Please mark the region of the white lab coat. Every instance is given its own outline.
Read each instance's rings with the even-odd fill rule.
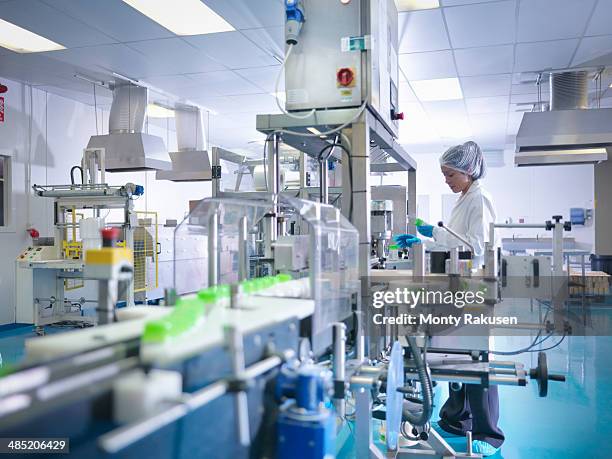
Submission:
[[[495,222],[496,215],[492,199],[489,193],[482,188],[477,179],[471,185],[467,192],[459,197],[452,211],[450,220],[444,224],[460,235],[464,236],[474,246],[474,267],[481,266],[484,258],[485,244],[488,240],[490,223]],[[432,250],[448,250],[465,244],[442,228],[435,226],[433,232],[433,237],[435,244],[428,246]]]

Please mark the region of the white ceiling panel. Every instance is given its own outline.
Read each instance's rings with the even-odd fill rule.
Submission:
[[[450,100],[448,101],[425,102],[422,104],[424,109],[427,114],[433,117],[463,117],[467,116],[464,100]]]
[[[263,27],[284,26],[285,20],[285,14],[282,0],[204,0],[205,3],[237,29],[261,28]]]
[[[157,64],[138,52],[123,44],[114,44],[112,45],[105,45],[83,48],[78,48],[42,53],[39,54],[59,60],[75,66],[90,69],[93,71],[102,72],[110,77],[113,71],[128,77],[135,78],[143,73],[150,76],[168,73],[168,68],[161,63]],[[157,69],[158,73],[152,72],[153,69]]]
[[[410,102],[417,102],[418,100],[410,86],[407,82],[403,81],[399,84],[398,93],[398,99],[400,104]],[[403,109],[400,105],[400,111]]]
[[[236,70],[235,72],[248,80],[266,92],[271,93],[275,91],[275,84],[278,73],[280,70],[280,65],[271,66]],[[279,91],[284,88],[284,77],[281,75],[279,83]]]
[[[72,17],[87,24],[91,27],[102,32],[118,41],[122,42],[174,37],[174,34],[121,0],[88,1],[76,0],[42,0],[48,5],[67,14]]]
[[[146,83],[169,93],[178,95],[178,92],[190,87],[197,86],[197,83],[184,75],[168,75],[166,76],[158,76],[143,78]]]
[[[457,68],[459,76],[471,76],[512,73],[514,64],[514,45],[506,45],[504,46],[497,46],[481,48],[462,49],[454,51],[457,64]]]
[[[238,113],[227,115],[223,115],[211,116],[211,130],[229,128],[241,128],[245,127],[250,128],[255,128],[256,124],[256,112],[251,113],[247,112],[248,113]]]
[[[497,0],[441,0],[441,2],[442,6],[447,7],[457,6],[461,5],[465,5],[481,3],[485,3],[495,1],[499,1]]]
[[[579,40],[577,39],[564,40],[532,43],[521,43],[516,45],[516,62],[514,70],[518,72],[531,71],[535,71],[547,69],[559,69],[568,67]]]
[[[503,113],[507,112],[509,103],[509,96],[496,96],[494,97],[490,97],[468,98],[465,100],[468,112],[470,115],[491,114]],[[495,116],[490,118],[496,118]]]
[[[572,66],[578,66],[591,61],[602,61],[598,65],[608,65],[612,64],[612,35],[607,36],[591,37],[584,37],[581,41],[575,56],[572,62]]]
[[[514,0],[500,2],[477,4],[445,9],[444,11],[452,46],[456,48],[463,48],[496,45],[513,43],[515,39],[515,16],[516,4]]]
[[[206,87],[221,96],[263,93],[261,89],[248,81],[236,73],[231,71],[220,71],[218,72],[211,72],[187,75],[190,80],[197,85]]]
[[[457,77],[453,57],[451,51],[437,51],[435,52],[404,54],[399,55],[399,65],[405,76],[409,80],[419,80]]]
[[[257,46],[239,32],[225,32],[221,33],[187,37],[184,37],[189,43],[201,50],[221,64],[231,69],[236,69],[256,67],[260,67],[268,65],[273,65],[278,63],[270,54]]]
[[[249,112],[257,112],[262,114],[269,113],[275,113],[279,112],[275,102],[273,96],[266,94],[256,94],[254,95],[226,96],[227,97],[194,97],[193,101],[204,105],[220,114],[240,113]]]
[[[399,14],[399,52],[403,53],[422,52],[449,49],[450,47],[442,15],[441,9],[432,9]]]
[[[0,18],[54,41],[68,48],[98,45],[116,42],[116,40],[102,33],[46,4],[36,0],[20,0],[4,3],[0,9]]]
[[[133,42],[126,45],[147,57],[149,63],[148,72],[137,74],[141,77],[146,77],[152,75],[195,73],[221,70],[225,70],[225,68],[196,48],[180,38],[179,37],[165,39],[153,40],[138,42]]]
[[[284,55],[285,33],[284,27],[273,27],[269,28],[265,28],[244,30],[242,32],[247,38],[253,42],[263,50],[275,55],[282,59]]]
[[[490,75],[471,77],[461,77],[461,84],[463,92],[465,98],[480,97],[485,97],[507,95],[510,93],[510,89],[512,78],[512,74],[501,74],[497,75]]]
[[[518,29],[518,42],[524,42],[541,41],[580,37],[584,30],[596,0],[530,0],[520,2]]]
[[[604,35],[612,33],[611,30],[611,25],[610,18],[612,18],[612,0],[599,0],[593,15],[587,28],[586,35]]]

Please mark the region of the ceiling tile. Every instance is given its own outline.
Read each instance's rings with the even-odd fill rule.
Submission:
[[[47,4],[81,21],[113,38],[118,41],[122,42],[174,37],[174,34],[121,0],[88,1],[76,0],[42,0]]]
[[[20,0],[2,4],[0,11],[0,18],[54,41],[68,48],[98,45],[116,42],[116,40],[61,12],[40,1],[34,0]]]
[[[284,27],[273,27],[271,28],[266,28],[243,30],[242,33],[250,40],[262,49],[270,54],[276,55],[282,59],[284,55],[285,41],[285,31]]]
[[[235,0],[206,0],[205,3],[233,26],[237,29],[262,28],[263,27],[284,26],[285,22],[285,12],[282,0],[259,0],[255,1]]]
[[[515,72],[536,71],[548,69],[558,69],[565,68],[570,65],[570,61],[578,43],[579,39],[564,40],[532,43],[521,43],[516,45],[516,57]]]
[[[409,82],[402,81],[399,86],[398,93],[398,99],[400,104],[408,102],[418,102],[418,100],[412,89],[408,83]]]
[[[478,97],[483,97],[507,95],[510,93],[510,89],[512,77],[512,74],[501,74],[497,75],[490,75],[471,77],[461,77],[461,84],[463,92],[465,98]]]
[[[494,97],[490,97],[468,98],[465,100],[468,113],[471,115],[490,114],[498,114],[507,112],[509,104],[509,96],[496,96]]]
[[[475,4],[480,3],[485,3],[493,1],[498,1],[496,0],[441,0],[441,4],[445,7],[449,7],[461,5]]]
[[[441,9],[432,9],[399,14],[399,52],[403,53],[422,52],[449,49],[450,47],[442,15]]]
[[[541,41],[580,37],[584,30],[596,0],[530,0],[520,2],[519,12],[518,33],[517,41],[522,42]]]
[[[455,50],[455,58],[457,62],[457,68],[459,76],[467,76],[488,75],[502,73],[512,73],[514,64],[514,45],[507,45],[505,46],[499,46],[467,49]]]
[[[507,112],[504,112],[493,115],[484,113],[478,114],[470,114],[470,123],[475,136],[487,138],[496,137],[505,137],[507,121]]]
[[[82,48],[78,48],[42,53],[39,55],[44,55],[67,63],[71,65],[87,68],[93,71],[104,72],[109,78],[114,71],[128,77],[134,78],[143,73],[150,75],[150,68],[155,66],[145,56],[123,44],[113,44]],[[168,72],[167,68],[164,69]]]
[[[211,72],[186,75],[195,84],[207,87],[221,96],[249,94],[253,94],[262,93],[262,90],[233,71],[221,71],[217,72]]]
[[[457,75],[451,51],[439,51],[434,52],[407,54],[401,54],[399,57],[399,65],[408,80],[419,80],[456,77]]]
[[[271,93],[275,91],[275,85],[278,74],[280,70],[280,65],[271,66],[236,70],[235,72],[248,80],[266,92]],[[284,88],[284,77],[281,75],[279,82],[279,91]]]
[[[612,65],[612,35],[607,36],[593,37],[584,37],[581,41],[575,56],[572,62],[572,66],[582,65],[593,60],[593,65]]]
[[[500,2],[477,4],[445,9],[444,12],[452,45],[456,48],[463,48],[513,43],[515,38],[515,14],[516,4],[514,0]]]
[[[453,100],[451,101],[445,101],[425,102],[422,104],[427,114],[431,116],[440,117],[463,117],[468,115],[465,108],[465,104],[463,100]]]
[[[223,65],[231,69],[237,69],[273,65],[278,63],[270,54],[257,46],[239,32],[226,32],[222,33],[185,37],[188,42],[202,51]]]
[[[186,76],[182,75],[167,75],[165,76],[160,76],[148,77],[144,79],[148,84],[159,89],[172,94],[176,94],[188,87],[198,85],[195,82]]]
[[[252,95],[229,96],[223,97],[194,97],[193,101],[201,104],[215,111],[220,114],[225,114],[251,112],[257,112],[262,114],[269,113],[275,113],[279,112],[275,102],[274,97],[268,94],[256,94]]]
[[[612,0],[599,0],[593,15],[587,28],[586,35],[602,35],[611,34],[610,18],[612,17]]]
[[[141,53],[148,58],[149,65],[148,72],[138,75],[142,77],[146,77],[152,74],[157,75],[172,74],[193,73],[222,70],[226,69],[196,48],[180,38],[176,37],[174,38],[162,39],[128,43],[127,46]]]

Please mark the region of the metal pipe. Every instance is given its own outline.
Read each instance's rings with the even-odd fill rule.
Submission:
[[[546,225],[542,224],[497,224],[497,223],[493,225],[496,228],[529,228],[546,229]]]
[[[208,228],[208,287],[218,285],[218,216],[217,212],[213,212],[209,217]]]
[[[464,237],[460,235],[446,226],[445,226],[443,222],[439,221],[438,226],[442,228],[459,240],[462,242],[471,250],[472,254],[474,254],[475,250],[472,244]]]
[[[240,220],[239,225],[239,239],[238,243],[239,245],[238,268],[238,275],[239,281],[245,281],[249,276],[249,266],[248,249],[247,245],[248,241],[248,220],[246,216],[242,216]]]
[[[245,369],[244,343],[242,334],[236,326],[228,326],[224,329],[231,359],[232,372],[235,377],[241,377]],[[248,409],[248,401],[246,392],[240,391],[235,393],[235,405],[236,425],[240,444],[247,447],[250,443],[250,431]]]
[[[329,201],[328,186],[328,159],[320,159],[319,162],[319,186],[320,202],[326,205]]]
[[[471,456],[473,455],[472,442],[472,433],[471,431],[467,431],[466,434],[466,443],[467,441],[466,450],[466,454],[467,456]]]
[[[334,393],[334,406],[339,417],[344,417],[346,407],[344,397],[345,374],[346,358],[346,327],[343,322],[333,323],[333,357],[332,370],[335,388]]]

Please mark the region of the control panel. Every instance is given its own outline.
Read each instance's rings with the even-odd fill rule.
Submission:
[[[16,259],[16,261],[31,262],[35,261],[39,261],[52,260],[57,258],[56,253],[55,247],[51,246],[28,246]]]

